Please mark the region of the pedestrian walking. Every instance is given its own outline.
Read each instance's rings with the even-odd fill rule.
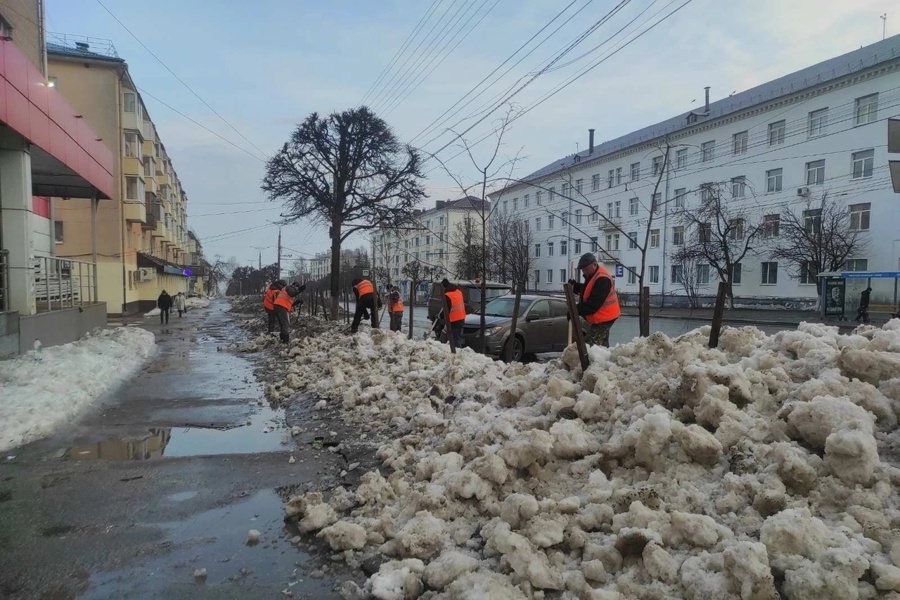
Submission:
[[[610,329],[621,313],[620,307],[612,278],[607,270],[598,264],[595,256],[591,253],[586,253],[580,257],[577,268],[581,270],[585,283],[579,283],[574,280],[568,280],[573,287],[573,291],[579,294],[579,301],[576,308],[579,316],[584,318],[590,325],[585,337],[585,343],[594,345],[609,346]]]
[[[350,333],[357,333],[361,321],[364,317],[371,318],[371,325],[373,329],[378,329],[378,319],[376,301],[376,295],[374,286],[370,280],[365,278],[357,278],[352,281],[353,292],[355,297],[356,308],[351,326]]]
[[[455,285],[451,283],[445,278],[441,283],[443,294],[447,299],[449,307],[449,315],[444,320],[445,323],[449,323],[448,338],[452,335],[455,348],[460,348],[462,341],[462,332],[466,314],[463,292]]]
[[[404,304],[399,289],[395,286],[393,286],[388,297],[388,310],[390,314],[390,331],[401,331],[402,321],[404,310]]]
[[[870,301],[870,297],[872,289],[871,287],[867,287],[861,294],[857,314],[855,319],[858,323],[862,319],[862,323],[869,323],[869,317],[868,310]]]
[[[274,311],[279,326],[280,340],[287,345],[290,339],[290,313],[299,299],[300,294],[305,290],[306,286],[293,283],[280,289],[274,301]]]
[[[275,312],[275,300],[279,293],[286,285],[285,281],[280,279],[271,283],[264,294],[263,305],[267,315],[267,333],[270,334],[274,333],[278,324],[278,319]]]
[[[173,300],[174,307],[178,312],[179,319],[186,311],[186,299],[183,292],[178,292]]]
[[[157,306],[160,311],[160,320],[161,324],[168,324],[169,318],[169,311],[172,306],[173,301],[171,296],[163,289],[157,300]]]

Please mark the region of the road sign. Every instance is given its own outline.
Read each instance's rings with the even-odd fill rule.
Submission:
[[[623,277],[624,275],[624,266],[620,264],[617,264],[615,268],[615,276],[618,277]]]

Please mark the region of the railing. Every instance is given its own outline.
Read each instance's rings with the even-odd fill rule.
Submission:
[[[8,250],[0,250],[0,312],[4,312],[10,310],[9,305],[9,284],[8,269],[9,265],[8,256]]]
[[[94,263],[54,257],[34,257],[33,272],[36,308],[38,312],[46,312],[89,305],[97,303],[97,269]]]

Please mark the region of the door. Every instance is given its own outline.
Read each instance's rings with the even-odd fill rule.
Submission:
[[[568,344],[568,310],[566,302],[562,300],[550,299],[552,315],[551,342],[552,348],[556,351],[564,351]]]
[[[538,300],[532,304],[528,312],[525,316],[526,324],[526,352],[531,353],[552,351],[553,329],[553,322],[550,304],[549,300]]]

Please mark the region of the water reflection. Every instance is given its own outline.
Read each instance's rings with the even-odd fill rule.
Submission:
[[[68,459],[77,460],[145,460],[162,457],[171,437],[171,428],[160,428],[158,429],[150,429],[146,437],[135,439],[109,439],[83,446],[77,446],[67,449],[63,457]]]

